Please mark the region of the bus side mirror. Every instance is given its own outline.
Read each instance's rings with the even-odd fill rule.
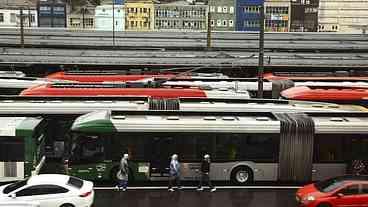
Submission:
[[[337,197],[340,198],[341,198],[345,195],[342,193],[337,193]]]

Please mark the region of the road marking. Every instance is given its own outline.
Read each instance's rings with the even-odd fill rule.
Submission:
[[[298,189],[301,187],[299,186],[216,186],[217,189]],[[145,187],[128,187],[128,189],[133,190],[155,190],[168,189],[168,187],[166,186],[149,186]],[[114,187],[94,187],[94,190],[112,190],[117,189]],[[198,187],[190,186],[184,186],[186,187],[182,187],[182,189],[195,189]],[[203,188],[207,188],[209,187],[205,187]]]

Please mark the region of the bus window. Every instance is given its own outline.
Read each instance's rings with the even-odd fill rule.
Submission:
[[[17,137],[0,137],[0,161],[11,162],[20,161],[24,161],[25,155],[24,153],[25,151],[24,141],[23,138]]]
[[[104,160],[105,154],[104,147],[102,142],[103,140],[95,136],[80,136],[76,138],[76,142],[74,144],[73,142],[72,151],[72,159],[70,159],[74,162],[93,162],[100,161]]]
[[[246,145],[243,154],[244,157],[241,157],[241,159],[245,160],[264,161],[269,162],[273,162],[278,160],[279,144],[279,135],[273,134],[249,134],[247,135],[246,136]]]
[[[317,163],[340,162],[344,162],[347,160],[351,159],[350,157],[351,152],[350,152],[349,148],[351,148],[351,135],[346,135],[324,134],[317,134],[316,136],[315,134],[314,145],[314,162]]]

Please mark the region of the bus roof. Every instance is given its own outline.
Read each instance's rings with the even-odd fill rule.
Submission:
[[[42,118],[28,117],[0,117],[0,136],[26,136],[33,133],[33,130],[39,125],[42,120]]]
[[[241,133],[279,133],[281,124],[280,120],[273,113],[267,112],[208,112],[148,111],[100,111],[98,112],[90,113],[80,117],[76,120],[72,127],[72,131],[90,133],[119,132],[218,132]],[[368,113],[330,113],[306,113],[314,122],[316,133],[343,133],[347,134],[368,133]]]

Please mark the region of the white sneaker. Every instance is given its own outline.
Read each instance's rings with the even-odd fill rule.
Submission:
[[[195,190],[199,191],[203,191],[203,190],[202,186],[201,188],[198,188]]]
[[[125,188],[123,188],[124,193],[127,189]]]
[[[209,191],[213,192],[217,190],[216,188],[213,188]]]
[[[169,187],[168,191],[172,192],[176,191],[174,189],[170,188]]]
[[[120,190],[119,186],[115,186],[115,190],[119,191]]]

